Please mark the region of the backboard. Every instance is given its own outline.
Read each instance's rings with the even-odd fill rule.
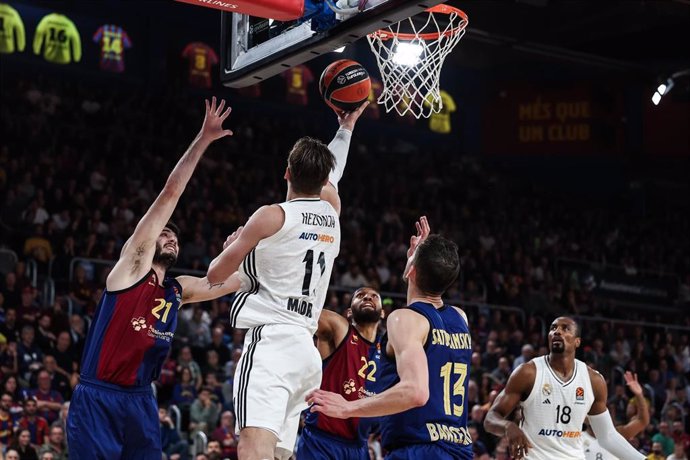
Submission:
[[[330,0],[319,2],[305,0],[304,16],[296,21],[283,22],[235,13],[221,12],[221,81],[226,86],[238,88],[252,85],[312,59],[358,40],[375,31],[420,13],[442,2],[444,0],[379,0],[359,3],[365,5],[364,9],[345,19],[339,19],[329,5]]]

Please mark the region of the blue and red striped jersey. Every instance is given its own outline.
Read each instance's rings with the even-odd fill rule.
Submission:
[[[119,26],[110,24],[106,24],[101,26],[94,34],[93,41],[101,46],[100,69],[115,72],[123,72],[125,68],[124,59],[124,50],[132,47],[132,43],[126,31]]]
[[[118,291],[104,291],[88,333],[82,360],[82,378],[101,381],[127,387],[147,386],[158,377],[171,345],[176,327],[178,310],[181,304],[182,287],[174,278],[166,277],[161,287],[155,272],[152,268],[148,274],[130,288]]]
[[[381,357],[381,351],[380,336],[372,343],[363,338],[354,326],[350,325],[349,330],[345,338],[331,355],[323,361],[323,372],[321,389],[340,394],[347,400],[355,400],[373,395],[370,386],[375,383]],[[342,419],[332,418],[320,413],[313,413],[307,410],[305,424],[309,426],[349,441],[365,441],[367,436],[369,424],[361,424],[359,418]]]

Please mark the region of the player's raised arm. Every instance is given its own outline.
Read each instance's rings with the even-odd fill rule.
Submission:
[[[335,158],[336,162],[335,166],[329,176],[329,181],[323,188],[321,194],[321,199],[329,202],[334,208],[339,216],[341,208],[340,198],[338,192],[338,182],[342,177],[346,165],[349,149],[351,137],[356,122],[369,104],[367,100],[357,109],[351,112],[340,112],[336,111],[340,127],[332,141],[328,146]]]
[[[625,425],[616,427],[618,432],[626,439],[630,439],[632,438],[644,430],[650,424],[650,417],[648,405],[643,393],[642,388],[638,381],[636,373],[634,374],[627,370],[624,375],[625,381],[629,388],[635,396],[635,401],[637,405],[637,414]]]
[[[508,419],[510,415],[518,406],[522,400],[526,399],[532,389],[536,375],[536,366],[532,363],[526,363],[518,367],[510,376],[504,390],[497,396],[484,421],[485,430],[499,437],[507,436],[511,455],[516,458],[523,458],[532,446],[524,432],[513,422]]]
[[[645,458],[645,456],[637,451],[616,429],[613,424],[611,417],[607,408],[607,389],[605,379],[596,371],[590,368],[588,368],[594,395],[594,401],[588,414],[588,418],[591,426],[601,446],[619,458],[635,460]]]
[[[355,401],[346,401],[341,395],[321,390],[315,390],[307,396],[307,401],[312,403],[311,411],[324,413],[329,416],[340,418],[384,416],[394,414],[425,405],[429,397],[429,376],[427,359],[424,347],[429,331],[429,323],[419,314],[411,310],[401,309],[392,313],[387,322],[389,342],[393,349],[400,381],[382,393]]]
[[[331,310],[323,309],[319,317],[318,326],[316,333],[317,341],[317,347],[322,359],[325,359],[333,353],[338,345],[347,335],[349,328],[349,323],[347,319],[341,315]]]
[[[206,108],[204,121],[201,129],[198,134],[172,171],[159,195],[138,223],[133,234],[124,245],[119,260],[107,278],[106,285],[107,290],[114,291],[125,289],[144,276],[151,268],[154,253],[156,249],[156,241],[170,218],[199,160],[207,148],[214,141],[233,133],[229,130],[223,130],[222,123],[232,111],[229,107],[224,111],[225,103],[223,99],[218,106],[214,96],[211,102],[206,100]]]

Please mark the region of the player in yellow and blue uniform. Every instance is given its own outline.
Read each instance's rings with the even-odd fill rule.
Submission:
[[[472,441],[467,428],[467,404],[466,397],[471,358],[471,339],[465,314],[459,309],[444,303],[441,296],[456,280],[460,270],[458,250],[454,243],[437,235],[429,235],[430,230],[426,218],[422,217],[417,224],[418,234],[412,237],[404,276],[408,279],[407,307],[394,311],[387,320],[387,333],[382,342],[382,361],[375,395],[354,401],[347,401],[341,395],[317,389],[308,395],[312,411],[339,418],[362,417],[381,417],[382,445],[388,452],[387,459],[452,459],[469,460],[473,458]]]

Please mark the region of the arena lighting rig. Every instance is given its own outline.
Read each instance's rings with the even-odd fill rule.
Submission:
[[[659,104],[663,96],[669,93],[675,84],[675,80],[681,77],[690,75],[690,69],[685,69],[680,71],[676,72],[669,77],[664,82],[660,83],[656,90],[652,96],[652,101],[655,106]]]

